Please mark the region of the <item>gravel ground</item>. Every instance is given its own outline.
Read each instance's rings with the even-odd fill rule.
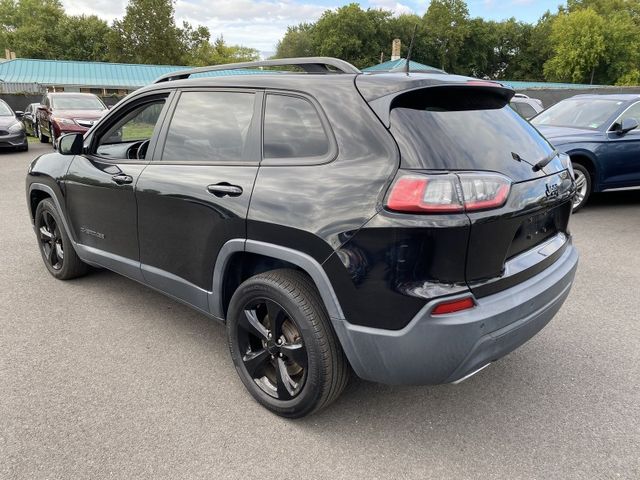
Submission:
[[[108,271],[101,271],[71,282],[56,281],[44,269],[28,219],[23,180],[29,160],[51,147],[31,143],[30,153],[0,153],[0,384],[0,479],[267,478],[350,478],[563,479],[640,478],[640,191],[602,194],[572,219],[571,228],[582,257],[572,294],[552,323],[526,345],[462,384],[431,387],[391,387],[354,380],[333,406],[310,418],[291,422],[270,414],[251,399],[236,376],[226,347],[223,327],[153,291]]]

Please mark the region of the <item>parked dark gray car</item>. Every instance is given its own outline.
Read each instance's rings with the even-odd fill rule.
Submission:
[[[22,115],[24,113],[20,111],[14,112],[6,102],[0,100],[0,148],[4,149],[9,148],[19,150],[28,150],[28,143],[24,127],[19,119]]]

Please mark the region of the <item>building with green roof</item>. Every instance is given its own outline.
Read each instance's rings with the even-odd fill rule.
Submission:
[[[26,59],[19,58],[0,62],[0,92],[5,93],[23,92],[32,93],[38,93],[46,90],[57,91],[90,92],[104,95],[113,94],[121,95],[151,83],[160,76],[170,72],[187,68],[183,66],[128,64],[97,62]]]

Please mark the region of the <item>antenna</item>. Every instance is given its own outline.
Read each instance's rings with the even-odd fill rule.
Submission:
[[[417,23],[414,27],[413,33],[411,39],[409,47],[405,64],[405,72],[408,76],[409,75],[410,69],[410,60],[415,37],[417,29]]]

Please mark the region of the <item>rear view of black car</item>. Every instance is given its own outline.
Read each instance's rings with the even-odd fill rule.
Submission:
[[[256,400],[279,416],[300,417],[325,407],[341,393],[352,371],[361,378],[389,384],[459,383],[527,341],[550,321],[569,294],[579,259],[568,229],[575,186],[568,156],[559,153],[508,105],[514,91],[495,83],[444,74],[363,74],[346,62],[329,58],[299,58],[210,67],[170,74],[122,101],[83,137],[74,133],[60,138],[59,151],[34,160],[26,180],[30,212],[46,268],[58,279],[82,276],[91,264],[106,267],[163,292],[226,324],[230,353],[241,380]],[[306,73],[207,76],[218,70],[292,66]]]

